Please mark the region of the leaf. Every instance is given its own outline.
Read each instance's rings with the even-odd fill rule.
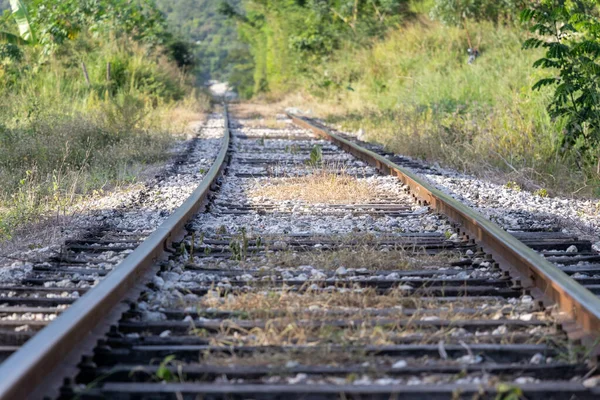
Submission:
[[[310,153],[310,159],[307,163],[312,166],[316,166],[322,162],[322,147],[319,145],[315,145],[312,149]]]
[[[537,48],[544,44],[544,41],[534,38],[530,38],[523,42],[522,48],[524,49]]]
[[[532,9],[524,9],[520,14],[520,21],[523,23],[533,20],[536,14],[536,10]]]
[[[537,32],[541,35],[548,35],[550,36],[554,34],[554,32],[552,28],[542,23],[535,23],[529,30],[533,32]]]
[[[539,67],[546,68],[558,68],[560,67],[560,63],[556,61],[545,58],[541,58],[534,62],[533,67],[536,68],[541,68]]]
[[[555,78],[543,78],[545,79],[541,79],[537,82],[536,82],[532,88],[532,90],[539,90],[544,87],[547,86],[552,85],[557,83],[559,81]]]
[[[597,57],[600,53],[600,46],[597,42],[589,40],[587,40],[575,45],[574,50],[578,53],[585,53],[590,54]]]
[[[0,31],[0,42],[1,42],[18,45],[23,45],[28,43],[28,42],[19,36],[8,32]]]
[[[569,47],[566,45],[561,43],[555,42],[556,43],[552,43],[548,46],[548,50],[547,55],[552,58],[562,58],[568,55],[570,51]]]
[[[161,380],[168,382],[173,381],[174,376],[168,367],[171,362],[175,359],[175,355],[169,355],[164,358],[160,364],[158,368],[155,376]]]
[[[31,43],[35,43],[36,41],[33,29],[32,29],[29,16],[25,4],[20,0],[10,0],[12,10],[12,14],[18,26],[21,38]]]

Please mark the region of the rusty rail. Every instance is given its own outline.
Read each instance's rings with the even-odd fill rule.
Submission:
[[[230,132],[228,122],[228,112],[225,106],[225,119],[224,134],[220,150],[212,166],[202,181],[188,199],[139,246],[101,282],[77,301],[49,325],[37,334],[16,352],[3,362],[0,368],[0,399],[26,399],[46,377],[59,365],[66,355],[78,345],[125,296],[147,270],[163,255],[165,250],[191,217],[198,211],[225,164],[230,141]]]
[[[326,127],[308,118],[289,114],[290,118],[297,124],[332,142],[362,160],[375,167],[382,172],[396,176],[409,188],[411,193],[423,204],[429,206],[434,210],[447,216],[473,238],[475,238],[489,254],[490,252],[503,269],[513,269],[522,277],[524,286],[538,289],[550,300],[558,304],[561,311],[565,312],[578,323],[586,334],[600,334],[600,299],[540,255],[484,216],[437,189],[412,172],[365,148],[332,132]]]

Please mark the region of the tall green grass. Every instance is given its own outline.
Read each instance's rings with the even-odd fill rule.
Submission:
[[[396,151],[470,172],[495,175],[501,179],[515,180],[525,187],[536,188],[543,187],[569,193],[586,186],[578,194],[592,194],[597,182],[591,165],[578,164],[578,154],[563,152],[560,146],[561,121],[551,121],[545,109],[551,93],[547,91],[535,92],[530,89],[542,72],[531,67],[540,54],[521,50],[521,44],[528,34],[518,26],[505,26],[488,23],[470,24],[469,29],[474,42],[481,40],[481,56],[471,65],[467,64],[468,39],[464,29],[446,26],[424,19],[391,31],[384,40],[374,42],[368,49],[340,51],[335,61],[318,67],[310,80],[305,81],[306,90],[321,103],[320,114],[350,130],[365,129],[369,139],[380,142]]]
[[[151,51],[127,39],[104,40],[82,37],[68,44],[59,55],[41,65],[35,63],[36,55],[34,51],[28,51],[26,60],[18,65],[4,64],[0,69],[4,84],[0,84],[0,239],[8,237],[23,225],[34,222],[47,215],[64,212],[70,205],[93,191],[120,183],[134,181],[143,165],[165,160],[176,133],[184,133],[186,123],[210,106],[208,97],[193,90],[193,83],[159,53]],[[83,74],[82,63],[86,66],[90,80],[89,86]],[[110,80],[106,79],[108,62],[111,66]]]

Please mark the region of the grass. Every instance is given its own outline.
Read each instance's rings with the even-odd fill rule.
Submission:
[[[209,365],[224,366],[230,365],[241,366],[268,366],[276,368],[283,368],[291,362],[295,362],[302,365],[317,365],[344,366],[349,364],[364,363],[368,361],[375,363],[376,357],[367,354],[363,351],[355,350],[341,352],[320,348],[318,349],[309,349],[305,351],[265,352],[255,353],[251,355],[243,355],[216,353],[203,354],[202,358],[202,362]]]
[[[434,268],[440,265],[460,259],[460,255],[447,252],[441,252],[435,255],[429,255],[419,248],[410,249],[397,246],[382,248],[358,244],[350,247],[331,250],[315,250],[303,252],[295,252],[291,250],[266,253],[266,257],[270,265],[288,268],[298,267],[304,265],[311,265],[324,270],[335,270],[341,266],[356,269],[368,267],[370,271],[401,270],[410,270],[418,268]]]
[[[276,201],[297,200],[313,203],[335,204],[340,203],[356,203],[367,202],[377,198],[378,188],[363,179],[359,179],[344,172],[336,173],[323,169],[315,168],[310,175],[298,177],[273,178],[256,185],[247,193],[251,197],[261,197]]]
[[[313,243],[324,243],[326,248],[316,248],[311,244],[307,244],[308,248],[299,249],[289,248],[283,236],[263,236],[259,239],[252,237],[247,237],[244,232],[231,240],[240,243],[246,243],[246,257],[241,261],[241,266],[245,268],[260,267],[266,264],[274,267],[287,268],[294,268],[305,265],[310,265],[323,270],[335,270],[341,266],[352,269],[367,268],[371,271],[407,270],[423,268],[437,268],[441,265],[448,265],[454,261],[458,261],[463,257],[460,253],[453,251],[440,251],[434,254],[427,253],[424,248],[416,245],[406,244],[382,244],[382,241],[397,239],[397,236],[378,236],[371,234],[361,234],[357,233],[328,236],[328,237],[315,236],[301,239]],[[266,250],[266,255],[252,255],[248,250],[249,241],[259,240]]]
[[[467,38],[463,29],[443,26],[424,17],[419,20],[393,30],[382,40],[375,41],[367,48],[357,49],[350,47],[337,53],[332,62],[322,64],[311,77],[304,81],[300,96],[296,94],[284,102],[307,110],[348,131],[365,130],[367,139],[383,144],[392,151],[452,167],[462,171],[495,178],[500,182],[515,181],[527,190],[546,188],[551,193],[594,195],[600,186],[594,170],[594,159],[589,162],[578,151],[564,152],[560,144],[562,123],[550,119],[545,109],[552,90],[532,91],[531,87],[545,72],[532,68],[533,62],[542,55],[538,52],[521,50],[521,44],[529,34],[519,26],[470,23],[471,36],[481,36],[481,55],[472,66],[467,64]]]
[[[7,78],[0,86],[0,240],[9,238],[24,227],[52,216],[64,215],[73,204],[96,191],[134,182],[146,166],[166,160],[175,139],[185,132],[189,123],[202,118],[202,114],[210,107],[210,102],[204,94],[193,91],[190,80],[160,54],[156,54],[126,38],[107,41],[101,38],[82,37],[66,44],[60,55],[49,60],[45,65],[29,69],[29,64],[36,64],[35,54],[25,54],[32,59],[24,59],[18,80],[10,80],[12,66],[0,65],[0,74]],[[86,85],[80,68],[81,60],[85,61],[92,85]],[[106,81],[106,66],[109,61],[112,67],[111,81]]]
[[[367,344],[378,345],[392,344],[401,338],[409,336],[422,343],[434,343],[458,332],[458,328],[450,327],[441,329],[421,327],[411,323],[433,314],[439,319],[458,320],[488,319],[490,315],[508,313],[519,308],[511,305],[491,305],[467,299],[445,304],[398,289],[382,295],[371,289],[361,290],[324,292],[310,291],[301,294],[285,290],[277,291],[243,293],[224,297],[210,294],[203,298],[198,308],[242,312],[246,320],[261,318],[266,320],[265,326],[245,329],[233,320],[225,320],[220,332],[211,338],[215,345],[288,345],[295,344],[310,345],[337,344],[348,345]],[[343,328],[328,323],[350,317],[354,323]],[[419,310],[409,317],[404,313],[405,308]],[[532,335],[532,343],[542,340],[538,334]],[[386,310],[386,314],[378,317],[373,311]],[[463,308],[476,308],[476,313],[464,312]],[[544,332],[548,333],[555,329],[550,324]],[[538,318],[546,319],[542,312]],[[409,324],[394,323],[401,320]],[[505,339],[510,342],[510,333]]]
[[[300,293],[288,290],[260,292],[248,292],[226,297],[212,296],[205,296],[199,305],[199,309],[213,308],[218,310],[237,311],[246,312],[248,317],[259,318],[283,311],[293,315],[301,312],[310,311],[317,313],[329,310],[346,310],[350,312],[357,312],[371,310],[396,309],[400,315],[404,308],[439,311],[439,317],[444,318],[451,314],[457,314],[454,310],[461,308],[480,308],[484,310],[496,307],[482,301],[476,301],[467,299],[442,306],[432,298],[421,298],[401,289],[392,290],[384,294],[379,294],[372,287],[359,290],[341,290],[329,292],[311,291]]]
[[[259,119],[248,119],[243,122],[244,127],[255,129],[279,129],[279,130],[288,128],[289,124],[284,121],[277,120],[276,118],[264,118],[260,117]]]

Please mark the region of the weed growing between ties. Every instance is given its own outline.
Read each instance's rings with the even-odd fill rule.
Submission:
[[[258,314],[267,315],[286,313],[292,315],[308,311],[313,311],[317,314],[328,310],[347,310],[352,313],[361,310],[372,310],[395,309],[400,315],[405,309],[420,310],[436,310],[440,312],[439,318],[445,318],[446,312],[455,315],[459,314],[458,309],[465,308],[488,310],[492,309],[508,313],[520,308],[516,306],[510,306],[502,305],[497,307],[483,300],[459,299],[451,303],[438,302],[435,298],[426,296],[422,297],[411,291],[399,289],[393,289],[382,294],[371,288],[350,289],[346,288],[338,288],[332,291],[315,290],[311,289],[299,292],[283,287],[279,290],[260,291],[243,293],[222,297],[215,291],[203,297],[199,305],[199,309],[213,309],[225,311],[238,311],[245,312],[248,318],[259,318]]]
[[[309,265],[325,271],[331,271],[339,268],[369,271],[386,271],[420,269],[436,269],[464,260],[465,256],[459,251],[448,249],[429,252],[423,247],[409,241],[401,244],[390,244],[384,242],[398,240],[398,236],[378,236],[370,234],[345,234],[326,237],[314,236],[297,241],[278,235],[257,236],[249,234],[244,226],[236,233],[226,236],[227,231],[224,225],[215,231],[219,237],[229,240],[230,261],[245,269],[261,268],[267,265],[278,268],[295,268]],[[450,231],[438,238],[443,240],[451,236]],[[204,254],[210,255],[212,250],[206,246]],[[316,242],[321,247],[315,247]]]
[[[358,245],[330,250],[316,250],[301,252],[290,250],[271,252],[267,253],[266,258],[269,264],[285,268],[293,268],[305,265],[311,265],[324,270],[334,270],[340,267],[359,269],[368,267],[369,271],[378,271],[409,270],[419,268],[432,269],[459,259],[461,255],[449,252],[443,252],[433,255],[427,255],[423,249],[397,246],[392,246],[380,248],[369,245]]]
[[[259,115],[258,118],[243,120],[244,127],[256,129],[273,129],[280,130],[285,129],[290,127],[287,122],[279,120],[275,118],[264,118]]]
[[[338,173],[325,169],[318,168],[313,170],[310,175],[298,177],[273,178],[255,185],[247,194],[251,197],[261,197],[276,201],[299,200],[311,203],[323,203],[327,204],[344,203],[354,203],[367,202],[376,198],[378,193],[377,187],[366,180],[354,177],[342,171]],[[318,156],[314,155],[316,161]]]
[[[419,327],[416,322],[422,320],[444,320],[448,321],[490,319],[518,319],[521,315],[528,314],[545,323],[537,327],[525,327],[508,330],[502,328],[496,333],[492,327],[487,334],[499,335],[502,342],[511,342],[514,333],[529,333],[531,338],[524,338],[531,343],[543,343],[545,335],[556,331],[554,319],[541,312],[532,312],[526,305],[512,304],[493,304],[484,300],[460,298],[451,302],[441,301],[419,290],[406,290],[398,287],[382,293],[372,288],[337,288],[330,290],[308,288],[297,290],[283,286],[279,289],[261,290],[222,295],[218,290],[211,291],[197,304],[187,304],[202,310],[232,312],[236,318],[223,323],[221,337],[238,336],[243,331],[247,336],[258,332],[265,341],[265,329],[274,337],[294,332],[295,338],[301,337],[305,340],[329,339],[327,335],[341,335],[349,340],[358,337],[362,338],[373,335],[392,341],[397,341],[410,338],[418,342],[430,342],[466,334],[461,328],[452,326],[433,332],[425,326]],[[265,327],[252,330],[242,329],[236,321],[250,321],[259,319],[267,321]],[[331,327],[326,324],[352,318],[353,324],[349,327]],[[480,341],[490,340],[483,337],[485,329],[480,329]],[[356,327],[360,328],[362,333],[357,336]],[[293,324],[293,329],[285,331]],[[402,326],[399,321],[406,321]]]
[[[201,357],[202,362],[211,365],[219,365],[224,366],[228,365],[245,366],[270,366],[274,368],[280,368],[292,365],[313,365],[344,366],[359,363],[369,362],[374,365],[375,357],[366,353],[364,350],[356,349],[347,349],[344,351],[336,351],[326,348],[316,348],[314,349],[306,349],[302,351],[296,351],[292,349],[288,349],[277,352],[271,351],[262,351],[248,355],[244,355],[217,353],[204,353]],[[377,359],[382,363],[382,358],[380,355]]]

